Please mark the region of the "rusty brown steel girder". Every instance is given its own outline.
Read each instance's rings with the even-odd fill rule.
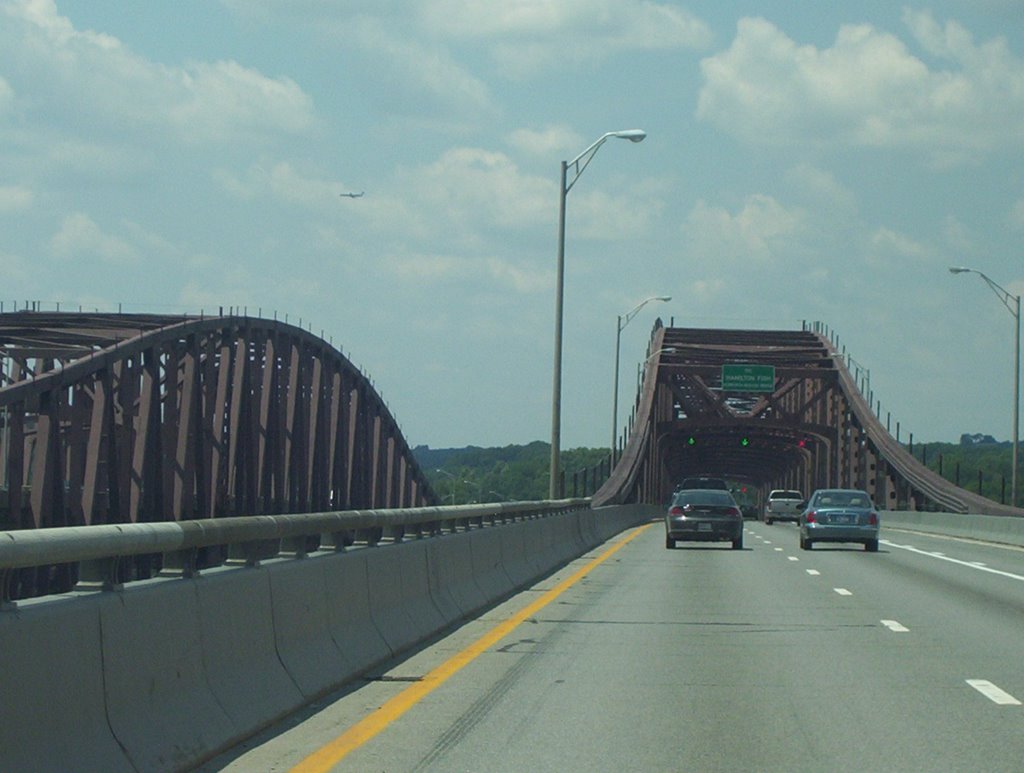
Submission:
[[[657,324],[653,331],[629,440],[609,478],[593,497],[595,505],[634,502],[663,503],[683,476],[712,475],[745,482],[764,491],[770,488],[796,488],[808,493],[818,487],[839,486],[867,489],[882,508],[914,510],[923,509],[1005,515],[1024,515],[1024,509],[1002,505],[957,487],[917,461],[885,428],[862,395],[844,357],[817,325],[798,331],[727,330],[667,328]],[[770,392],[745,392],[722,388],[723,364],[773,365],[775,379]]]
[[[13,529],[67,525],[177,520],[228,516],[427,506],[437,501],[391,414],[363,374],[335,348],[302,329],[275,321],[241,316],[201,317],[20,312],[0,316],[0,528]]]

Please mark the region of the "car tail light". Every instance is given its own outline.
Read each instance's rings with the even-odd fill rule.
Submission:
[[[876,512],[873,511],[868,514],[868,525],[878,525],[878,516]]]
[[[731,507],[726,510],[726,515],[735,516],[741,517],[742,513],[738,508]]]
[[[684,514],[683,509],[678,506],[674,506],[670,509],[669,514],[673,516],[680,516]]]
[[[811,510],[806,513],[806,523],[816,523],[816,511]]]

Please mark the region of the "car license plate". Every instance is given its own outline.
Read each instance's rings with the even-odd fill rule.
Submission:
[[[851,522],[851,518],[848,516],[832,516],[831,520],[833,524],[842,525],[847,525]]]
[[[698,523],[698,531],[712,531],[712,524],[708,523]]]

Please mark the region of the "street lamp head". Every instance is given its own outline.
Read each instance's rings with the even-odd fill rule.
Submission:
[[[953,274],[957,274],[971,272],[972,269],[964,267],[950,267],[949,272]]]
[[[611,132],[610,135],[617,138],[628,139],[633,142],[641,142],[647,136],[645,130],[635,129],[634,129]]]
[[[659,296],[655,298],[655,300],[667,302],[672,300],[671,296]]]

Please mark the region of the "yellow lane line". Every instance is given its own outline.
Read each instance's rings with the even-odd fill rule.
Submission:
[[[307,757],[291,769],[292,773],[325,773],[349,754],[376,736],[451,677],[552,602],[627,544],[653,525],[648,524],[633,531],[630,535],[613,545],[511,617],[492,629],[466,648],[430,672],[420,681],[413,684],[387,701],[380,707],[324,746]]]

